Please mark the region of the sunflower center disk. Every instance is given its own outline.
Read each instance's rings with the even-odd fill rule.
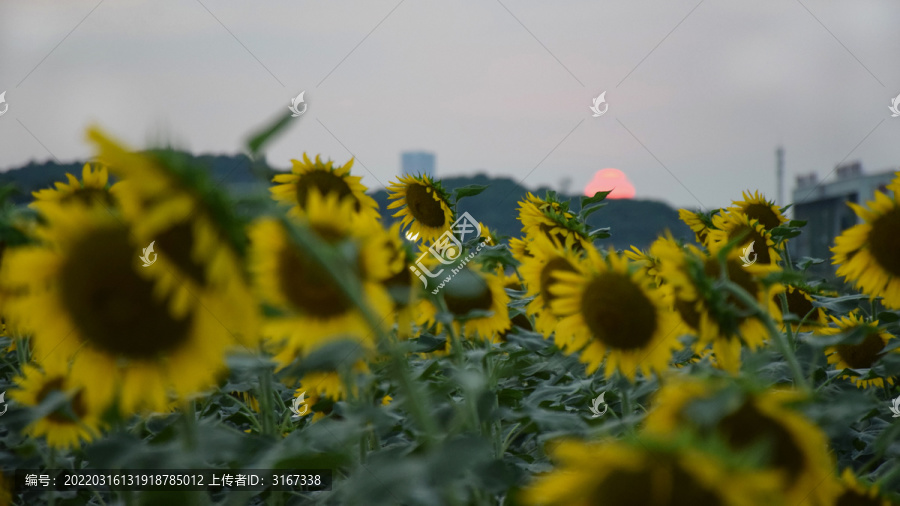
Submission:
[[[344,179],[327,171],[319,170],[314,170],[300,176],[296,183],[296,196],[300,209],[307,209],[308,196],[311,189],[317,189],[324,195],[334,192],[338,194],[338,200],[341,201],[349,195],[354,199],[355,211],[360,211],[360,203],[352,195],[352,190]]]
[[[616,273],[604,273],[589,283],[585,290],[582,301],[581,312],[585,322],[595,339],[612,348],[627,350],[636,350],[647,346],[652,340],[658,325],[656,308],[643,291],[627,275]]]
[[[153,283],[140,277],[135,271],[135,248],[128,240],[127,230],[118,227],[99,230],[87,235],[73,245],[59,278],[61,298],[80,335],[94,347],[106,353],[137,359],[151,359],[164,352],[175,348],[187,338],[191,325],[191,316],[181,320],[174,319],[167,311],[167,300],[159,300],[153,296]]]
[[[417,220],[426,226],[434,228],[445,225],[445,216],[441,205],[427,189],[424,185],[412,184],[407,188],[406,195],[406,202],[412,216]]]
[[[813,305],[798,289],[786,292],[788,311],[802,319],[814,309]],[[781,308],[780,298],[777,294],[773,299],[777,308]]]
[[[493,297],[487,284],[481,277],[467,269],[463,269],[452,279],[444,290],[444,298],[449,311],[455,315],[462,316],[474,310],[490,310],[493,302]]]
[[[767,239],[758,231],[751,227],[744,226],[734,229],[728,236],[729,241],[743,234],[746,245],[752,243],[755,245],[754,251],[757,255],[757,259],[760,264],[770,264],[772,261],[769,251]]]
[[[686,504],[715,506],[723,504],[718,496],[698,483],[693,477],[679,466],[663,460],[663,463],[656,462],[648,464],[648,468],[634,471],[617,469],[611,472],[600,484],[593,495],[594,504],[598,506],[613,505],[639,505],[674,506]],[[653,488],[647,485],[654,484]]]
[[[754,299],[758,299],[758,292],[759,288],[752,275],[738,263],[732,260],[727,260],[727,274],[729,279],[743,289]],[[718,262],[714,257],[706,261],[704,265],[704,272],[707,277],[714,279],[720,277],[720,267]],[[743,309],[749,309],[733,295],[729,294],[727,299],[729,303]]]
[[[870,334],[861,343],[853,345],[837,345],[836,348],[839,355],[851,368],[870,368],[877,360],[881,351],[885,346],[884,341],[876,334]]]
[[[745,209],[745,213],[750,220],[757,220],[768,231],[780,225],[781,223],[778,217],[770,206],[756,203],[748,205]]]
[[[577,272],[568,260],[560,257],[556,257],[547,262],[543,267],[540,273],[540,292],[544,302],[544,307],[549,307],[555,296],[550,291],[550,287],[560,282],[553,278],[554,273],[559,272]]]
[[[892,275],[900,277],[900,236],[897,232],[900,228],[900,208],[895,208],[873,221],[870,232],[868,236],[869,248],[872,254],[880,265]]]
[[[46,382],[39,391],[36,396],[37,403],[39,404],[52,392],[56,390],[63,391],[65,385],[63,377],[56,377]],[[78,418],[82,418],[88,413],[84,401],[82,393],[79,391],[73,398],[71,402],[72,410]],[[63,424],[67,423],[72,424],[77,423],[60,413],[54,411],[46,416],[47,419],[56,423]]]
[[[202,286],[206,284],[207,278],[204,266],[193,260],[192,253],[194,245],[194,236],[191,222],[183,221],[157,235],[156,241],[160,251],[172,262],[177,266],[179,270],[196,283]]]
[[[322,268],[305,255],[295,248],[285,248],[281,253],[280,263],[282,268],[282,276],[280,280],[280,288],[291,304],[308,314],[325,319],[341,315],[351,310],[351,304]]]
[[[738,410],[728,415],[719,422],[719,427],[729,444],[740,450],[744,450],[760,444],[767,445],[771,464],[785,471],[791,480],[802,472],[806,463],[802,449],[798,447],[791,434],[779,423],[761,412],[751,402],[745,402]]]

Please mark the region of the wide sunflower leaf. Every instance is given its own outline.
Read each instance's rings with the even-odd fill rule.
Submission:
[[[839,314],[845,314],[859,307],[860,301],[871,298],[867,295],[863,294],[855,294],[853,295],[847,295],[839,297],[828,297],[813,295],[813,305],[817,307],[822,307]]]
[[[468,197],[477,196],[489,187],[485,185],[472,184],[457,188],[453,190],[454,200],[457,202],[463,198]]]

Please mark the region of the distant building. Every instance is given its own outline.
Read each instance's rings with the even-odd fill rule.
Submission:
[[[830,249],[834,244],[834,238],[844,230],[858,223],[858,218],[846,202],[863,204],[873,199],[875,191],[886,191],[886,187],[895,176],[896,169],[874,174],[864,174],[860,162],[854,162],[836,167],[834,180],[827,183],[819,183],[816,174],[800,175],[796,178],[797,185],[793,192],[793,219],[808,221],[801,235],[788,241],[794,261],[805,256],[823,259],[827,262],[816,267],[815,272],[825,274],[834,273],[834,268],[829,261],[832,255]]]
[[[405,175],[426,174],[431,177],[435,177],[435,156],[432,152],[416,151],[414,152],[405,152],[401,153],[401,175]]]

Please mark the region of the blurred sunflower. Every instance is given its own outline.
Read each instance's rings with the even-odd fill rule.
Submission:
[[[525,258],[532,256],[529,250],[530,242],[530,238],[510,238],[508,242],[508,247],[514,258],[520,262],[524,261]]]
[[[840,481],[841,490],[835,502],[835,506],[896,506],[896,502],[890,500],[886,497],[880,495],[878,485],[874,485],[861,482],[850,468],[846,468],[841,474]]]
[[[708,243],[709,248],[720,248],[730,241],[742,235],[741,245],[738,250],[752,245],[756,260],[754,264],[774,265],[781,259],[771,235],[762,223],[742,213],[734,211],[715,215],[712,219],[716,229],[709,232]]]
[[[537,236],[542,235],[555,240],[567,248],[577,251],[585,250],[592,243],[589,232],[585,224],[579,221],[575,215],[567,210],[568,204],[559,202],[551,193],[546,200],[538,197],[529,192],[523,201],[518,202],[519,206],[519,219],[522,223],[526,242]]]
[[[707,243],[709,233],[711,229],[711,222],[707,223],[707,217],[700,213],[691,211],[684,209],[679,209],[679,218],[683,222],[694,232],[696,240],[698,243],[705,246]]]
[[[782,213],[780,209],[773,201],[769,201],[757,191],[752,194],[747,191],[742,193],[744,200],[740,201],[733,201],[733,207],[729,208],[729,211],[745,215],[750,221],[755,220],[762,224],[766,231],[770,231],[783,223],[787,222],[787,219]]]
[[[865,336],[863,340],[856,344],[840,344],[826,348],[825,353],[829,364],[835,365],[836,370],[851,369],[868,369],[874,366],[881,357],[882,351],[895,336],[885,331],[878,329],[878,320],[868,321],[862,316],[856,313],[851,313],[845,317],[838,318],[830,317],[836,326],[816,329],[816,333],[822,335],[835,335],[856,330],[862,332]],[[842,379],[850,379],[858,388],[866,388],[872,386],[883,388],[885,379],[890,385],[894,384],[893,378],[873,378],[866,380],[859,376],[842,375]],[[896,348],[889,353],[900,353],[900,348]]]
[[[300,383],[294,394],[295,398],[305,393],[305,402],[312,409],[323,400],[327,399],[332,402],[342,401],[347,395],[347,389],[338,371],[313,371],[307,373],[300,379]],[[352,367],[350,373],[354,375],[369,374],[369,368],[365,361],[359,360]],[[314,412],[312,420],[314,422],[326,416],[331,412],[320,410]],[[353,396],[359,395],[357,383],[353,382]]]
[[[352,203],[354,211],[375,219],[380,219],[377,202],[365,193],[367,188],[361,184],[361,177],[349,175],[355,160],[351,159],[344,166],[334,167],[334,161],[322,162],[318,154],[313,162],[304,152],[302,161],[292,159],[291,173],[275,175],[273,183],[281,183],[269,189],[274,200],[292,204],[289,214],[295,217],[301,217],[307,210],[310,191],[315,190],[322,194],[336,193],[340,201],[348,198]]]
[[[657,286],[663,286],[664,280],[660,271],[660,259],[649,252],[654,248],[659,249],[661,246],[653,246],[657,243],[667,243],[670,247],[681,248],[671,235],[668,231],[664,236],[658,237],[651,246],[651,250],[643,251],[632,245],[630,250],[623,251],[624,256],[642,266],[645,274],[649,277],[653,279]]]
[[[253,343],[257,335],[257,320],[256,307],[249,289],[249,281],[242,264],[244,244],[243,226],[232,213],[229,205],[197,168],[190,166],[178,155],[165,152],[138,153],[130,151],[97,129],[90,129],[87,136],[98,147],[98,158],[108,166],[110,171],[122,178],[111,190],[120,204],[123,216],[131,224],[136,243],[155,248],[155,260],[150,268],[138,269],[141,275],[154,280],[156,297],[169,296],[172,313],[178,317],[186,316],[190,310],[200,307],[212,312],[228,329],[244,343]]]
[[[396,200],[388,205],[388,209],[400,208],[393,216],[402,218],[401,223],[403,228],[410,234],[425,242],[434,240],[450,229],[454,219],[449,197],[439,182],[432,181],[428,174],[402,176],[388,187],[388,200]]]
[[[716,357],[716,365],[734,374],[739,370],[741,345],[746,344],[751,350],[760,347],[768,337],[768,331],[764,323],[750,313],[740,300],[718,288],[717,283],[722,271],[717,255],[702,250],[692,245],[680,246],[673,241],[656,241],[651,247],[651,254],[659,259],[659,273],[671,290],[673,307],[685,326],[696,334],[701,348],[711,343]],[[743,289],[763,308],[775,315],[777,310],[774,297],[781,289],[779,285],[767,286],[759,281],[764,275],[777,270],[776,266],[755,264],[744,267],[739,258],[739,251],[735,249],[730,251],[726,258],[725,270],[729,280]]]
[[[891,309],[900,309],[900,255],[896,252],[900,251],[900,191],[895,191],[893,197],[876,191],[873,201],[868,202],[866,207],[847,202],[863,223],[852,226],[835,239],[835,246],[830,249],[834,253],[832,263],[838,265],[836,273],[865,293],[873,297],[882,297],[884,305]]]
[[[761,466],[777,471],[786,504],[832,505],[836,491],[832,484],[833,470],[833,459],[828,450],[828,439],[818,427],[788,406],[802,399],[797,392],[786,390],[771,390],[759,393],[726,392],[728,383],[681,378],[666,385],[657,392],[652,402],[653,407],[646,417],[645,428],[648,434],[670,438],[683,431],[693,431],[700,435],[720,438],[732,452],[765,449]],[[711,411],[708,406],[712,399],[717,399],[717,405],[730,408]],[[731,395],[732,403],[722,399],[722,395]]]
[[[794,332],[806,332],[828,325],[828,318],[824,308],[814,306],[810,291],[802,287],[787,285],[784,293],[786,297],[788,312],[794,314],[801,320],[805,319],[802,325],[795,323],[790,323]],[[777,310],[773,315],[777,321],[783,321],[783,307],[780,295],[776,294],[773,301]]]
[[[387,292],[393,305],[393,320],[397,326],[397,335],[401,338],[408,338],[412,336],[413,324],[418,316],[416,311],[422,296],[418,278],[414,277],[410,269],[413,259],[412,252],[400,238],[400,223],[394,223],[389,231],[384,232],[385,245],[388,252],[388,259],[383,265],[388,266],[389,275],[379,281]],[[381,255],[372,255],[373,258]],[[385,267],[375,266],[379,268]]]
[[[534,329],[545,336],[549,336],[554,330],[559,318],[551,312],[550,305],[556,297],[549,289],[560,281],[553,276],[557,271],[578,273],[576,266],[581,261],[574,252],[563,247],[558,243],[544,236],[537,236],[531,244],[531,249],[533,256],[525,258],[519,270],[527,288],[526,296],[534,298],[526,307],[527,316],[534,317]]]
[[[8,311],[32,332],[35,354],[45,366],[72,361],[71,377],[73,382],[84,386],[84,397],[90,409],[100,409],[118,396],[120,408],[125,412],[133,412],[141,408],[160,411],[169,405],[169,394],[182,398],[212,385],[223,368],[225,350],[237,343],[213,314],[204,309],[174,315],[169,299],[159,295],[153,282],[140,272],[139,247],[132,242],[133,233],[125,223],[96,206],[74,206],[46,208],[47,224],[37,230],[43,244],[14,249],[2,264],[2,283],[27,285],[27,293],[8,302]]]
[[[109,174],[107,168],[100,163],[88,164],[83,165],[82,174],[82,180],[80,181],[70,173],[66,173],[68,183],[57,182],[54,189],[42,189],[31,193],[35,200],[28,206],[40,211],[46,205],[61,204],[65,205],[76,201],[85,205],[99,205],[109,208],[115,207],[114,190],[107,188]]]
[[[591,506],[601,504],[637,506],[677,506],[681,505],[728,506],[755,506],[761,504],[771,504],[775,483],[771,476],[761,473],[730,468],[717,458],[689,448],[665,448],[654,444],[615,442],[594,443],[565,440],[554,444],[550,452],[553,459],[560,462],[555,470],[540,476],[524,490],[520,498],[524,504],[536,506]]]
[[[285,341],[276,359],[283,367],[299,355],[304,354],[333,338],[342,337],[353,338],[364,344],[374,345],[374,334],[365,317],[330,276],[314,259],[311,254],[293,242],[284,224],[274,219],[263,219],[256,222],[249,231],[251,241],[250,258],[256,289],[263,302],[270,305],[275,313],[263,323],[263,334],[276,342]],[[377,282],[361,280],[364,298],[373,312],[380,317],[387,317],[391,309],[391,298]],[[352,263],[348,261],[350,270],[357,265],[356,258]],[[312,219],[319,214],[312,212],[307,215]]]
[[[581,350],[580,360],[587,364],[587,373],[591,374],[597,370],[607,354],[606,377],[611,376],[618,369],[626,378],[633,379],[639,369],[648,374],[652,371],[661,371],[667,367],[673,351],[682,347],[678,340],[680,323],[673,312],[666,306],[663,296],[653,285],[653,281],[634,265],[610,250],[605,260],[593,246],[587,250],[587,259],[576,266],[578,272],[553,271],[557,282],[549,291],[556,297],[551,304],[552,313],[561,318],[556,330],[556,343],[569,354]]]
[[[477,264],[469,264],[459,267],[457,272],[444,287],[438,296],[443,298],[448,310],[454,317],[453,328],[457,335],[466,338],[477,336],[493,342],[498,335],[509,328],[511,324],[507,306],[510,299],[503,286],[503,278],[499,273],[479,271]],[[419,323],[427,325],[436,324],[437,332],[441,332],[445,326],[437,320],[438,306],[430,299],[424,299],[419,306]],[[474,311],[479,313],[473,315],[469,314]]]
[[[63,392],[69,397],[71,413],[66,413],[64,408],[58,409],[36,420],[26,427],[24,432],[32,437],[46,439],[48,445],[57,448],[69,449],[78,447],[81,442],[89,442],[100,436],[101,423],[99,413],[90,407],[85,400],[83,390],[72,382],[64,368],[52,367],[43,370],[33,365],[25,365],[21,375],[14,380],[18,389],[11,392],[12,398],[22,405],[35,407],[45,400],[48,395],[55,391]]]

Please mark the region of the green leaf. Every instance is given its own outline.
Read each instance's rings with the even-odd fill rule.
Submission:
[[[881,323],[885,324],[890,323],[894,323],[900,320],[900,316],[897,312],[886,311],[878,313],[876,320],[877,319]]]
[[[598,239],[602,239],[610,237],[611,235],[609,232],[609,227],[605,227],[603,228],[597,229],[591,232],[589,236],[591,240]]]
[[[612,190],[608,191],[602,191],[596,192],[593,196],[589,197],[581,197],[581,208],[583,209],[593,204],[600,203],[610,194]]]
[[[811,266],[820,264],[826,261],[823,259],[811,257],[802,257],[796,264],[797,268],[802,271],[806,270]]]
[[[453,192],[454,196],[454,200],[458,202],[461,198],[476,196],[483,192],[483,191],[489,187],[486,185],[481,185],[474,184],[456,188]]]
[[[586,220],[588,216],[592,214],[596,211],[606,206],[606,203],[602,203],[588,208],[583,208],[580,213],[581,220]]]
[[[293,118],[289,112],[284,113],[266,127],[262,129],[252,136],[247,142],[247,147],[251,154],[257,155],[265,144],[287,127]]]
[[[823,307],[836,313],[843,314],[859,307],[860,301],[868,299],[870,296],[863,294],[857,294],[853,295],[847,295],[839,297],[829,297],[812,295],[814,300],[813,305],[817,307]]]

